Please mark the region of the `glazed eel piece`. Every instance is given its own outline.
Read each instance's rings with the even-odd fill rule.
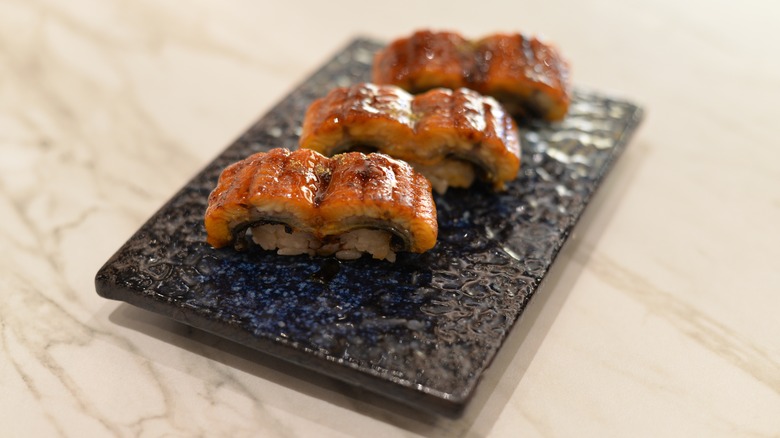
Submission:
[[[241,250],[251,241],[267,250],[275,250],[282,255],[332,255],[344,259],[355,259],[367,251],[375,258],[395,261],[395,251],[425,252],[435,245],[438,233],[436,214],[429,182],[405,163],[382,154],[349,153],[330,158],[308,149],[290,150],[278,148],[255,154],[224,169],[215,188],[210,195],[205,220],[208,243],[217,248],[233,245]]]
[[[469,187],[477,175],[499,190],[504,188],[505,183],[516,178],[520,164],[520,141],[518,129],[513,119],[496,100],[465,88],[454,90],[439,88],[414,96],[395,86],[364,83],[346,87],[336,88],[310,105],[305,115],[299,147],[312,149],[329,156],[350,150],[375,150],[408,162],[431,181],[437,192],[444,192],[448,186]]]
[[[393,84],[415,94],[436,87],[458,88],[466,87],[498,99],[512,115],[519,118],[525,117],[538,118],[549,121],[557,121],[565,118],[570,102],[569,68],[567,63],[553,46],[535,37],[517,33],[511,34],[495,34],[471,42],[457,33],[421,30],[408,37],[397,39],[375,55],[371,80],[378,84]]]

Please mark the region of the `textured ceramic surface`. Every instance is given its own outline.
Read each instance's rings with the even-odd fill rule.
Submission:
[[[481,186],[471,190],[453,190],[436,198],[440,227],[439,242],[433,250],[423,255],[400,254],[395,264],[367,259],[343,262],[328,258],[284,257],[256,249],[241,253],[229,249],[215,250],[206,245],[202,220],[209,194],[223,167],[252,153],[276,147],[296,148],[301,120],[308,104],[334,87],[368,79],[372,57],[380,44],[365,40],[355,40],[238,139],[158,211],[99,271],[95,282],[99,295],[131,303],[399,400],[434,411],[457,413],[467,402],[484,371],[538,287],[593,194],[624,147],[641,118],[641,109],[628,102],[578,90],[568,116],[561,124],[523,126],[523,161],[519,178],[498,195]]]

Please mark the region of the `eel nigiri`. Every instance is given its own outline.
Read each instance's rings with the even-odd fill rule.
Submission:
[[[215,188],[210,195],[205,220],[208,243],[217,248],[233,245],[240,249],[252,242],[267,250],[275,250],[282,255],[333,255],[342,259],[356,259],[366,252],[378,259],[395,260],[397,251],[424,252],[435,246],[438,232],[436,214],[429,182],[406,163],[383,154],[352,152],[328,158],[312,150],[300,149],[295,151],[280,148],[255,154],[224,169]]]
[[[506,183],[516,178],[520,164],[520,139],[518,129],[513,119],[496,100],[465,88],[454,90],[439,88],[414,96],[396,86],[364,83],[332,89],[326,96],[313,102],[306,111],[299,146],[330,156],[349,150],[375,150],[408,162],[430,180],[437,192],[443,192],[449,187],[469,187],[478,175],[498,190],[503,189]]]
[[[528,117],[554,121],[564,119],[570,103],[569,66],[554,46],[535,37],[517,33],[511,34],[494,34],[475,41],[469,41],[455,32],[417,31],[409,37],[397,39],[375,55],[371,80],[375,83],[397,85],[415,94],[436,87],[458,88],[466,87],[496,98],[517,118]]]

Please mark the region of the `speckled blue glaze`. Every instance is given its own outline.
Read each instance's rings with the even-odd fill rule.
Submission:
[[[541,282],[593,194],[641,119],[641,110],[633,104],[588,93],[576,92],[568,118],[557,125],[540,124],[522,127],[524,145],[521,173],[505,192],[495,193],[482,186],[468,190],[452,189],[436,199],[440,228],[437,246],[426,254],[400,254],[395,264],[365,258],[343,262],[330,258],[286,257],[254,248],[242,253],[229,249],[215,250],[206,244],[202,221],[208,197],[223,167],[256,152],[276,147],[296,148],[304,111],[313,99],[325,95],[331,87],[368,80],[372,55],[381,45],[357,39],[253,126],[182,189],[133,236],[98,272],[95,283],[100,296],[126,301],[368,389],[432,411],[457,412],[467,403],[480,377]]]

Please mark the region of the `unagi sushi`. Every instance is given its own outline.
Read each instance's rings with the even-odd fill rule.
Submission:
[[[217,248],[233,245],[240,250],[252,242],[266,250],[275,250],[282,255],[333,255],[342,259],[354,259],[369,252],[374,258],[395,261],[396,251],[425,252],[435,245],[437,237],[437,219],[429,182],[406,163],[378,153],[367,154],[352,152],[328,158],[312,150],[300,149],[293,152],[280,148],[255,154],[226,168],[221,174],[216,187],[210,195],[205,220],[208,243]]]
[[[466,87],[496,98],[517,118],[530,117],[553,121],[562,120],[567,113],[570,101],[569,70],[568,65],[555,48],[535,37],[519,34],[495,34],[472,42],[453,32],[418,31],[409,37],[396,40],[375,55],[372,76],[373,83],[397,85],[415,94],[436,87],[458,88]]]
[[[429,179],[438,192],[443,192],[449,187],[469,187],[478,175],[499,191],[507,182],[516,178],[520,164],[520,142],[518,129],[513,119],[496,100],[465,88],[453,90],[440,88],[415,96],[395,86],[365,83],[331,90],[328,95],[313,102],[306,111],[300,142],[301,147],[315,150],[328,156],[351,150],[375,150],[408,162]]]

